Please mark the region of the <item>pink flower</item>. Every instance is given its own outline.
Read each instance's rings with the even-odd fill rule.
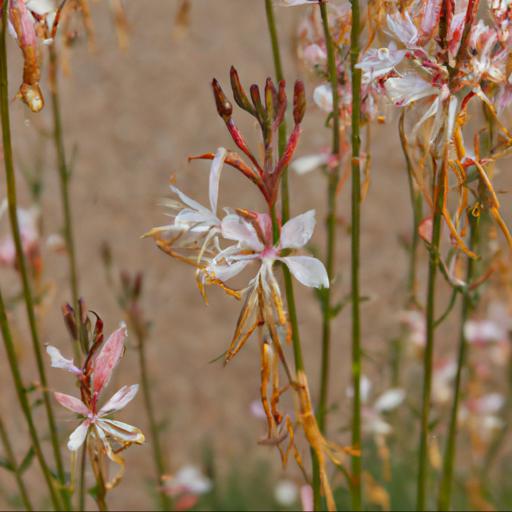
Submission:
[[[111,445],[111,439],[124,446],[132,444],[143,444],[144,436],[139,429],[125,423],[107,418],[112,414],[124,408],[135,396],[138,390],[138,385],[124,386],[111,397],[102,407],[98,407],[98,400],[104,388],[108,385],[113,371],[119,362],[124,350],[124,345],[127,335],[126,325],[122,326],[112,333],[92,363],[92,390],[88,391],[88,385],[82,385],[85,378],[86,370],[77,368],[72,360],[64,358],[58,349],[49,345],[46,350],[51,359],[52,367],[61,368],[75,375],[81,384],[82,390],[82,399],[58,392],[54,393],[56,400],[65,408],[83,417],[83,421],[70,435],[68,445],[69,451],[78,451],[92,431],[103,445],[108,456],[114,461],[119,463],[119,458],[114,452]]]

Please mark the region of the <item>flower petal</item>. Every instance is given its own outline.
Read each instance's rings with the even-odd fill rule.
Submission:
[[[331,86],[328,84],[324,84],[316,87],[313,93],[313,99],[316,105],[322,110],[328,113],[332,112],[333,108],[333,95]]]
[[[380,412],[387,411],[394,409],[400,405],[404,401],[405,397],[405,390],[397,388],[393,388],[383,393],[376,401],[374,405],[375,409]]]
[[[139,388],[138,384],[128,386],[124,386],[116,392],[100,410],[98,414],[100,416],[104,416],[110,414],[114,412],[122,409],[134,398],[137,393]]]
[[[321,261],[313,257],[305,256],[287,256],[289,257],[278,258],[287,265],[290,271],[298,281],[306,286],[318,288],[322,287],[327,288],[329,287],[329,281],[326,269]]]
[[[93,380],[93,389],[95,393],[99,394],[103,388],[107,385],[110,380],[113,370],[117,365],[123,353],[124,345],[127,335],[127,331],[126,324],[123,322],[119,328],[113,332],[103,346],[100,352],[94,361]]]
[[[227,239],[237,241],[243,246],[258,252],[263,251],[264,247],[263,243],[259,239],[255,229],[251,224],[238,215],[234,214],[228,214],[222,221],[222,236]]]
[[[103,419],[99,419],[96,423],[97,427],[101,428],[104,432],[117,441],[123,443],[134,443],[141,444],[145,442],[145,437],[141,430],[136,427],[120,421]]]
[[[79,399],[70,395],[64,394],[55,391],[54,396],[58,403],[67,409],[83,416],[88,416],[89,410],[83,402]]]
[[[54,368],[58,368],[63,369],[67,371],[76,375],[82,375],[82,371],[74,365],[73,359],[68,359],[64,358],[60,351],[55,347],[50,345],[45,348],[51,360],[51,366]]]
[[[211,210],[211,212],[215,214],[217,211],[218,196],[220,179],[221,173],[223,166],[227,153],[226,149],[222,147],[218,149],[214,159],[213,159],[210,170],[209,183],[209,195]]]
[[[83,444],[86,438],[89,429],[90,423],[89,421],[84,421],[72,432],[70,436],[68,441],[67,446],[70,451],[77,451]]]
[[[439,94],[439,89],[432,86],[431,84],[414,73],[409,73],[399,77],[394,77],[387,79],[384,83],[387,95],[394,104],[398,106],[404,106],[425,97]]]
[[[291,165],[292,168],[297,174],[302,175],[310,172],[317,169],[323,165],[327,164],[328,160],[328,155],[324,153],[325,154],[316,154],[308,155],[295,159]]]
[[[228,265],[210,265],[207,270],[212,273],[216,278],[223,282],[225,282],[230,279],[241,273],[246,266],[252,261],[250,260],[241,260]]]
[[[280,243],[281,249],[291,248],[301,248],[305,246],[312,236],[316,223],[315,214],[315,210],[310,210],[307,212],[297,216],[285,223],[281,230]]]

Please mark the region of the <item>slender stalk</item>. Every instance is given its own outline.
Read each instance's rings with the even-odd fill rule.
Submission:
[[[87,448],[86,444],[83,445],[80,463],[79,481],[78,504],[78,510],[82,511],[85,510],[86,486],[86,470],[87,452]]]
[[[27,424],[31,441],[33,447],[48,488],[53,506],[57,510],[62,510],[59,501],[55,488],[52,475],[46,461],[32,415],[32,410],[27,397],[19,368],[16,352],[12,337],[10,328],[6,314],[5,305],[0,291],[0,328],[4,342],[7,358],[13,379],[18,399]]]
[[[454,384],[454,395],[450,418],[449,428],[443,463],[443,468],[438,499],[438,511],[445,511],[450,510],[454,468],[456,451],[457,430],[457,426],[461,389],[462,375],[466,358],[467,342],[464,332],[464,327],[470,312],[473,307],[471,294],[467,290],[462,299],[462,303],[460,323],[458,356],[456,376]],[[470,249],[474,250],[478,244],[478,230],[479,218],[471,218],[471,213],[469,213],[471,230]],[[466,283],[470,284],[473,279],[476,263],[474,259],[470,258],[468,260],[466,274]]]
[[[300,339],[292,278],[287,266],[283,265],[283,271],[288,309],[292,331],[292,341],[296,371],[304,370],[304,366]],[[268,25],[272,48],[276,77],[279,81],[284,79],[281,60],[272,0],[265,0],[265,5]],[[288,170],[286,169],[282,173],[281,186],[282,218],[282,223],[285,223],[289,218]],[[279,137],[278,148],[279,156],[283,155],[286,145],[286,126],[283,122],[279,129]],[[275,209],[272,212],[274,231],[274,237],[276,232],[277,221]]]
[[[49,46],[50,68],[49,78],[50,85],[53,122],[53,138],[57,159],[57,163],[59,175],[60,190],[64,228],[64,235],[68,257],[69,271],[69,282],[72,302],[75,313],[75,315],[79,315],[78,299],[79,301],[78,276],[74,240],[72,218],[72,214],[69,195],[69,181],[70,175],[66,160],[60,107],[58,75],[58,56],[55,46],[55,42]],[[79,340],[73,345],[75,358],[80,361],[80,351]]]
[[[17,198],[10,128],[6,38],[7,26],[7,11],[5,7],[3,11],[0,51],[0,99],[4,160],[9,218],[16,251],[16,260],[23,287],[23,295],[26,307],[35,358],[43,395],[43,399],[48,421],[52,446],[57,467],[57,473],[63,487],[62,494],[68,506],[69,503],[69,494],[64,488],[66,484],[66,479],[60,449],[58,435],[48,388],[35,314],[33,298],[29,279],[29,275],[23,251],[17,212]]]
[[[426,310],[426,343],[424,353],[424,370],[421,418],[421,426],[418,461],[419,465],[417,487],[417,499],[416,510],[421,511],[426,510],[427,483],[428,477],[428,448],[429,424],[432,378],[433,355],[435,331],[435,287],[437,270],[439,262],[439,247],[440,241],[442,208],[445,192],[445,180],[447,161],[447,146],[443,156],[442,167],[434,178],[434,204],[432,237],[430,251]]]
[[[361,31],[359,0],[351,0],[352,12],[351,43],[350,58],[352,78],[352,191],[351,212],[352,216],[351,229],[351,270],[352,330],[352,371],[354,395],[353,400],[352,435],[352,445],[354,449],[361,449],[361,398],[360,389],[361,367],[360,293],[359,273],[360,257],[360,215],[361,193],[360,160],[360,145],[361,71],[355,68],[359,59],[360,47],[360,29]],[[362,466],[361,456],[352,456],[352,464],[353,484],[351,488],[352,494],[352,509],[361,511],[362,505],[361,474]]]
[[[159,432],[154,410],[153,403],[150,391],[150,384],[148,376],[145,348],[145,336],[141,333],[139,329],[134,329],[136,334],[139,354],[139,366],[141,377],[141,383],[145,406],[150,428],[153,451],[153,455],[158,484],[161,488],[162,478],[166,473],[166,468],[163,456],[163,451],[161,446]],[[163,511],[168,511],[172,510],[172,501],[170,496],[160,488],[159,494],[161,507]]]
[[[20,496],[25,510],[32,511],[33,509],[32,505],[25,486],[19,466],[18,466],[8,433],[1,417],[0,418],[0,438],[2,442],[7,463],[10,465],[14,474]]]

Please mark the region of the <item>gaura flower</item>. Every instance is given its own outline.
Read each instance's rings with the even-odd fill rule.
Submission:
[[[81,393],[81,399],[63,393],[55,392],[54,395],[59,404],[82,417],[83,421],[79,425],[70,435],[67,446],[70,451],[75,452],[89,439],[97,441],[107,455],[112,461],[121,466],[120,472],[106,487],[111,488],[118,484],[124,470],[124,461],[117,453],[133,444],[142,444],[144,440],[144,435],[138,428],[117,420],[110,419],[109,416],[125,407],[135,396],[138,390],[138,385],[124,386],[115,393],[103,406],[99,407],[98,402],[103,391],[107,386],[116,367],[124,351],[124,345],[127,335],[127,327],[123,324],[109,337],[97,355],[90,354],[87,358],[84,368],[80,369],[74,363],[72,359],[66,359],[55,346],[47,346],[47,352],[51,359],[51,367],[63,369],[76,376],[80,385]],[[113,442],[120,446],[114,448]]]
[[[220,253],[208,267],[208,271],[223,281],[230,279],[240,273],[246,266],[255,261],[259,261],[261,265],[256,280],[260,275],[264,283],[270,284],[275,280],[272,270],[273,264],[277,261],[284,263],[297,280],[306,286],[318,288],[322,287],[329,288],[329,282],[326,270],[322,262],[316,258],[308,256],[292,256],[284,255],[286,250],[301,249],[308,243],[313,233],[315,225],[315,211],[311,210],[286,222],[282,228],[279,241],[274,245],[272,241],[272,230],[270,217],[266,214],[256,214],[256,220],[251,223],[239,215],[235,214],[227,215],[222,222],[222,235],[226,239],[238,242],[236,246],[231,246]],[[223,264],[217,264],[219,260],[225,260]]]
[[[175,509],[180,511],[192,509],[197,503],[200,496],[211,491],[213,487],[212,481],[201,472],[200,469],[192,465],[187,465],[183,467],[174,475],[165,479],[162,490],[175,498]]]
[[[174,186],[170,187],[180,200],[178,204],[174,201],[165,203],[172,209],[177,210],[172,223],[151,229],[144,237],[151,237],[155,239],[160,248],[167,252],[173,247],[186,251],[199,251],[199,256],[196,261],[191,260],[187,262],[198,263],[210,243],[220,232],[221,221],[217,215],[220,178],[227,152],[225,148],[219,148],[211,164],[209,180],[209,192],[210,208],[205,207],[185,194]]]

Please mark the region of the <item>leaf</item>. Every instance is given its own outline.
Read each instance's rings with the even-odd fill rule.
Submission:
[[[31,446],[20,464],[18,468],[18,471],[22,474],[29,468],[34,457],[35,453],[33,446]]]
[[[0,466],[8,471],[13,472],[15,471],[15,469],[11,463],[5,459],[4,458],[0,458]]]

